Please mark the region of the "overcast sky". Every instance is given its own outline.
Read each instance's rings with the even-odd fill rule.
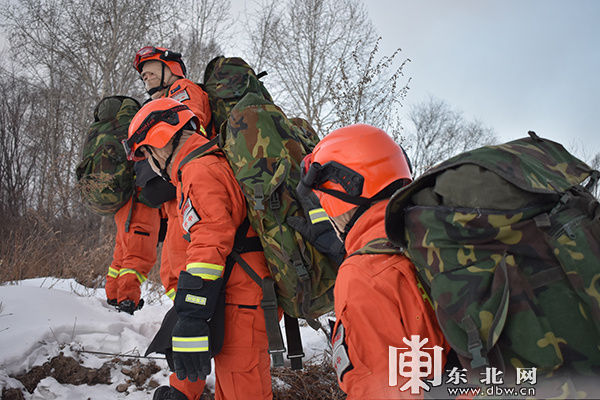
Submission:
[[[401,47],[404,55],[412,60],[406,73],[413,78],[407,103],[413,103],[432,95],[440,98],[462,111],[469,117],[475,117],[495,129],[502,139],[509,140],[525,135],[527,130],[535,130],[539,135],[561,141],[569,146],[576,145],[595,153],[600,151],[600,76],[600,0],[455,0],[451,1],[431,0],[366,1],[372,19],[382,36],[386,53],[390,53],[395,47]]]
[[[570,147],[577,146],[592,155],[600,151],[600,100],[600,0],[364,0],[373,22],[383,38],[382,54],[389,55],[400,46],[403,56],[413,60],[404,71],[412,78],[411,89],[405,102],[406,106],[424,100],[430,95],[443,99],[470,119],[476,118],[494,129],[503,141],[525,136],[528,130],[534,130],[541,136],[560,141]],[[243,9],[244,0],[232,0],[233,11]]]

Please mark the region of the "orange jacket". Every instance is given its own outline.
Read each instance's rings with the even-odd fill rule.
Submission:
[[[390,362],[397,366],[400,358],[396,349],[392,360],[390,346],[409,349],[403,338],[411,339],[411,335],[419,335],[421,339],[428,338],[424,349],[440,346],[445,349],[441,362],[442,369],[445,363],[445,355],[449,348],[437,323],[434,311],[429,303],[424,300],[418,288],[414,265],[402,255],[366,254],[347,257],[340,267],[334,289],[336,324],[332,337],[334,349],[333,360],[340,386],[348,395],[348,399],[397,398],[414,398],[409,389],[403,392],[399,390],[408,380],[396,373],[397,385],[390,386]],[[384,223],[385,208],[388,200],[374,205],[360,217],[347,236],[345,244],[348,256],[360,249],[373,239],[386,237]],[[429,353],[434,360],[434,350],[423,350]]]
[[[166,234],[162,249],[161,258],[160,276],[167,296],[174,300],[178,277],[179,273],[186,263],[186,252],[188,243],[183,237],[186,232],[182,228],[178,220],[177,199],[173,199],[162,204],[161,211],[168,221]]]
[[[177,171],[181,162],[185,156],[208,141],[204,136],[194,134],[183,145],[174,158],[171,179],[177,190],[179,221],[184,230],[189,231],[191,241],[187,247],[186,264],[176,266],[180,271],[192,266],[209,265],[218,269],[225,266],[226,259],[232,250],[237,229],[246,217],[246,205],[245,198],[224,155],[216,152],[193,160],[181,167],[181,183],[177,177]],[[226,286],[226,304],[258,305],[262,297],[262,290],[247,274],[236,262]],[[269,275],[263,251],[243,253],[243,258],[261,278]],[[250,228],[246,237],[256,236],[255,232]]]
[[[114,217],[117,230],[113,259],[107,277],[106,293],[108,299],[115,299],[120,302],[124,300],[133,300],[137,305],[140,297],[140,284],[146,280],[148,274],[156,260],[156,249],[160,220],[158,209],[151,208],[137,201],[132,204],[131,198],[125,205],[118,210]],[[126,232],[126,223],[131,211],[131,217],[129,221],[129,230]]]
[[[162,97],[169,97],[179,101],[189,107],[199,119],[202,126],[207,127],[211,119],[211,112],[207,93],[199,86],[193,82],[185,78],[181,78],[176,81],[167,89],[167,93]]]

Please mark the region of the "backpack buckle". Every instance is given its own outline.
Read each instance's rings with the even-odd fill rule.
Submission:
[[[274,192],[270,197],[270,209],[273,210],[278,210],[281,206],[280,198],[277,192]]]
[[[264,203],[263,205],[264,197],[263,188],[261,184],[256,184],[254,187],[254,209],[257,210],[264,210]]]

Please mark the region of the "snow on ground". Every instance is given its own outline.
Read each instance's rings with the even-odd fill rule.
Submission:
[[[2,388],[23,387],[19,381],[10,377],[24,373],[56,356],[61,352],[83,362],[85,367],[98,368],[114,357],[89,353],[81,353],[80,350],[129,355],[142,355],[159,327],[163,316],[171,306],[171,301],[165,296],[159,297],[150,291],[146,283],[142,288],[142,296],[146,301],[145,306],[133,315],[118,312],[106,304],[104,289],[88,289],[71,280],[48,278],[37,278],[0,286],[0,393]],[[112,385],[71,385],[61,384],[51,377],[43,379],[32,394],[25,393],[27,399],[89,399],[94,400],[126,398],[130,400],[150,399],[148,390],[138,391],[134,385],[130,386],[127,393],[117,393],[116,386],[128,378],[117,369],[112,369],[111,374]],[[316,332],[307,326],[300,326],[306,360],[320,358],[328,346],[324,332]],[[163,370],[152,377],[160,384],[168,384],[168,368],[165,360],[154,360]],[[214,373],[206,379],[208,388],[214,388]]]

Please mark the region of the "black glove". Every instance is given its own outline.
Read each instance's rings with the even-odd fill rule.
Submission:
[[[116,309],[121,312],[126,312],[132,315],[133,315],[135,311],[142,309],[144,305],[144,300],[140,299],[136,306],[135,302],[132,300],[125,300],[121,301],[117,306],[116,304]]]
[[[326,255],[337,265],[341,264],[345,255],[345,250],[343,242],[339,239],[334,229],[325,212],[321,207],[315,194],[311,194],[311,196],[304,197],[300,202],[304,209],[306,218],[295,216],[288,217],[286,221],[291,227],[297,231],[320,252]]]
[[[180,316],[173,329],[172,336],[172,344],[174,368],[178,379],[182,380],[187,378],[194,383],[197,379],[205,380],[207,375],[211,373],[211,360],[209,348],[209,327],[206,320],[194,318],[183,318]]]
[[[176,374],[179,379],[188,378],[191,382],[200,379],[205,379],[211,370],[209,343],[209,327],[207,322],[213,315],[218,301],[223,279],[219,278],[215,280],[206,280],[182,270],[179,276],[177,292],[175,299],[175,308],[178,316],[178,320],[173,330],[172,339],[173,360]]]
[[[117,299],[107,299],[107,304],[116,308],[117,308],[118,304],[118,303]]]

